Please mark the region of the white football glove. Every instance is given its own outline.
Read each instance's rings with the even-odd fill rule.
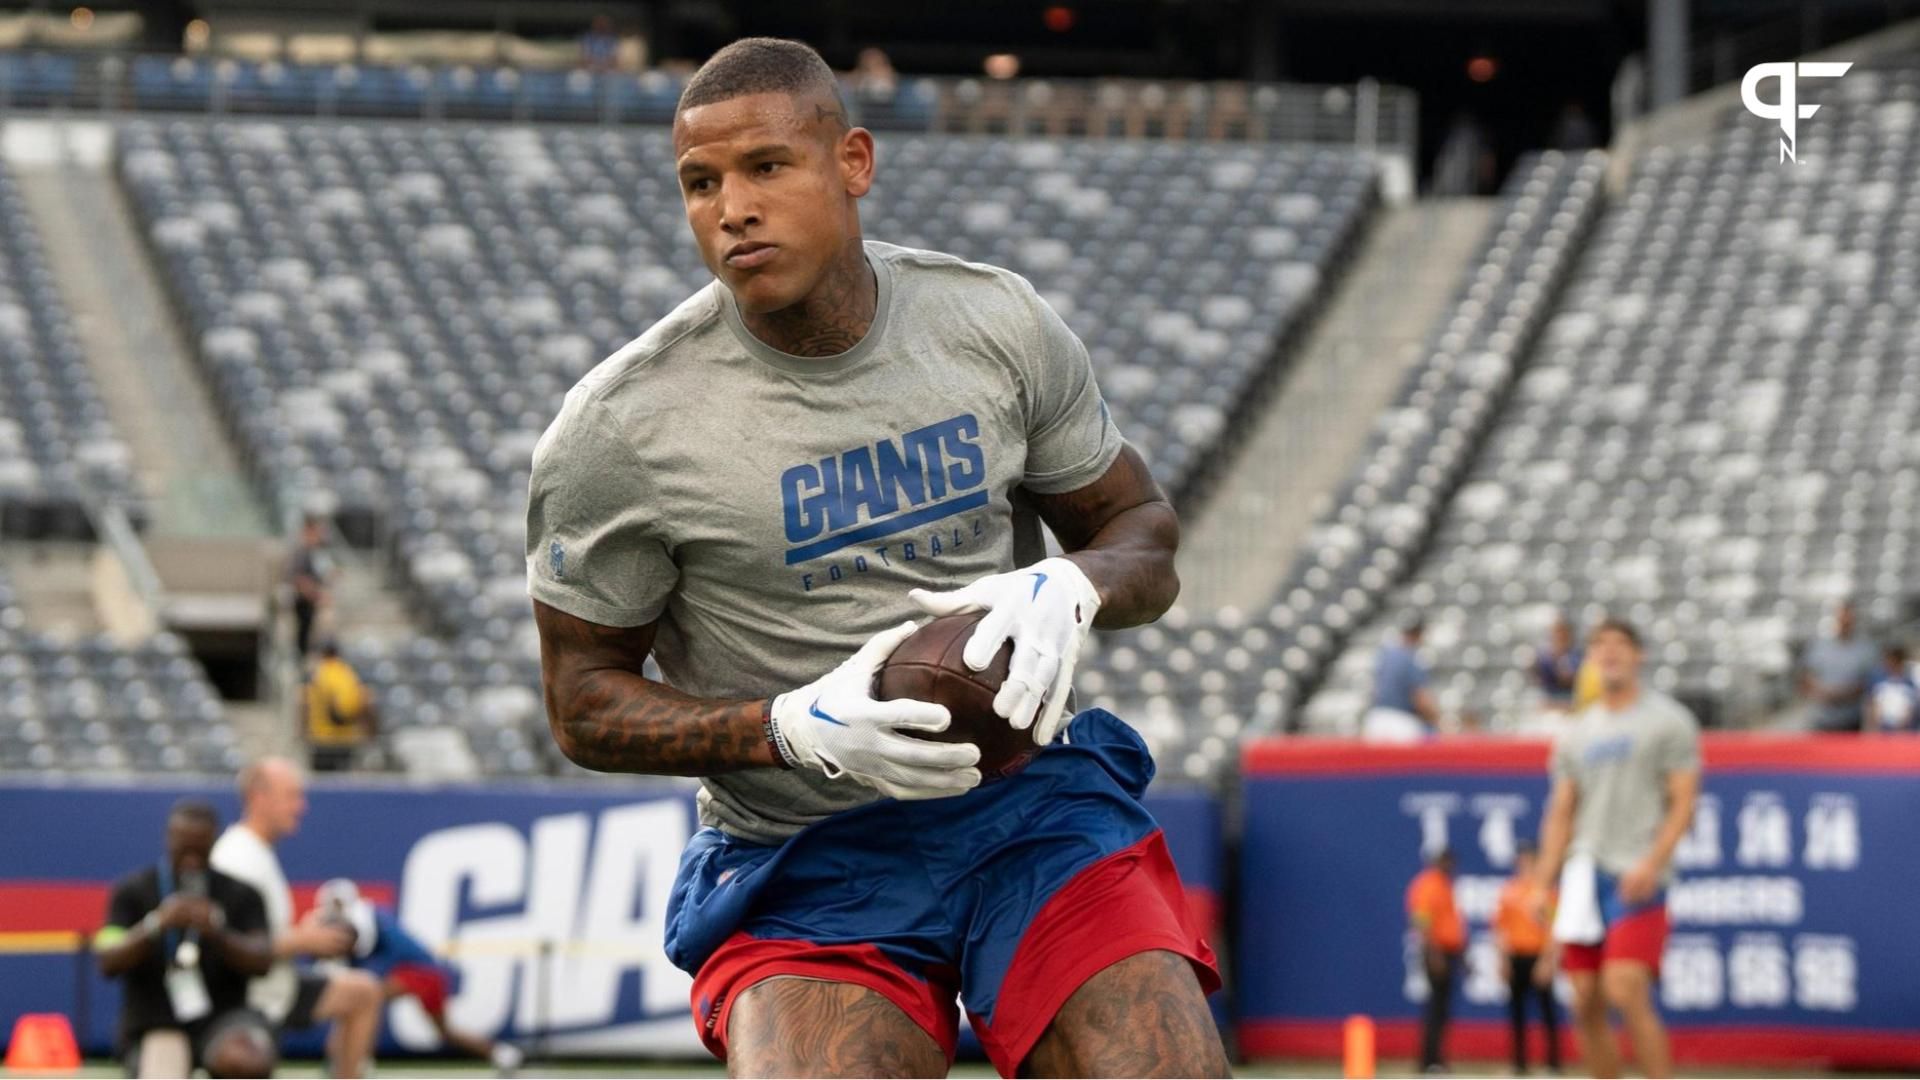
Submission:
[[[904,731],[942,732],[952,722],[946,706],[909,699],[878,701],[871,696],[876,672],[897,647],[918,628],[910,621],[873,636],[852,656],[817,681],[774,698],[770,709],[770,733],[781,755],[792,765],[816,769],[831,778],[847,777],[896,799],[929,799],[961,794],[981,784],[978,747],[971,743],[940,743],[900,733]]]
[[[1031,725],[1036,744],[1050,745],[1064,717],[1077,660],[1100,605],[1100,595],[1082,570],[1069,559],[1054,556],[1015,572],[986,576],[956,591],[934,593],[917,588],[908,594],[922,609],[937,616],[976,611],[987,611],[964,648],[963,661],[974,671],[984,670],[1009,636],[1015,643],[1008,676],[994,699],[994,711],[1020,730]]]

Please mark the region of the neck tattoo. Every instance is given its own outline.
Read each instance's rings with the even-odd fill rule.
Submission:
[[[865,336],[875,317],[877,308],[877,283],[865,257],[862,239],[857,235],[850,240],[811,296],[782,310],[757,315],[741,313],[747,329],[759,340],[790,355],[817,358],[847,352]]]

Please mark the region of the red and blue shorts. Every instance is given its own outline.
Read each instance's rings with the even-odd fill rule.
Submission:
[[[958,797],[921,801],[881,800],[826,819],[777,846],[748,843],[708,827],[696,834],[683,858],[667,915],[667,953],[676,965],[694,974],[693,1006],[701,1037],[715,1056],[725,1059],[729,1007],[750,987],[769,977],[798,976],[863,985],[893,1002],[953,1057],[959,1028],[956,996],[964,997],[974,1031],[1001,1075],[1012,1076],[1072,993],[1097,972],[1141,951],[1166,950],[1189,959],[1207,993],[1220,986],[1213,952],[1193,917],[1158,826],[1139,801],[1154,771],[1153,761],[1136,733],[1111,714],[1096,708],[1073,718],[1066,741],[1048,747],[1017,775]]]
[[[1629,904],[1619,897],[1617,876],[1601,872],[1596,874],[1596,884],[1605,934],[1600,942],[1591,944],[1564,943],[1561,948],[1561,968],[1568,972],[1598,972],[1607,962],[1626,961],[1645,964],[1654,975],[1658,975],[1669,930],[1669,922],[1664,889],[1658,891],[1649,899],[1637,904]]]
[[[389,970],[384,980],[389,987],[397,990],[399,995],[415,997],[430,1017],[443,1018],[450,989],[450,983],[447,972],[436,964],[403,962],[394,964]]]

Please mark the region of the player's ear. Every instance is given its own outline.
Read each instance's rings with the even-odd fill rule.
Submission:
[[[841,138],[838,149],[840,169],[846,192],[853,198],[862,198],[871,188],[876,162],[875,144],[871,133],[863,127],[853,127]]]

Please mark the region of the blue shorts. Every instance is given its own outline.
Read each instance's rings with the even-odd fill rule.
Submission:
[[[747,988],[768,977],[794,975],[862,985],[889,998],[953,1056],[959,1026],[955,995],[963,996],[976,1034],[1001,1074],[1012,1076],[1070,995],[1093,974],[1140,951],[1167,950],[1188,958],[1208,993],[1220,986],[1214,956],[1192,914],[1157,825],[1139,800],[1154,772],[1153,761],[1136,733],[1112,714],[1095,708],[1073,718],[1064,741],[1046,748],[1020,774],[961,796],[925,801],[880,800],[818,822],[778,846],[749,843],[708,827],[695,835],[683,857],[667,914],[666,950],[673,963],[692,974],[695,1020],[707,1047],[724,1060],[729,1007]]]

